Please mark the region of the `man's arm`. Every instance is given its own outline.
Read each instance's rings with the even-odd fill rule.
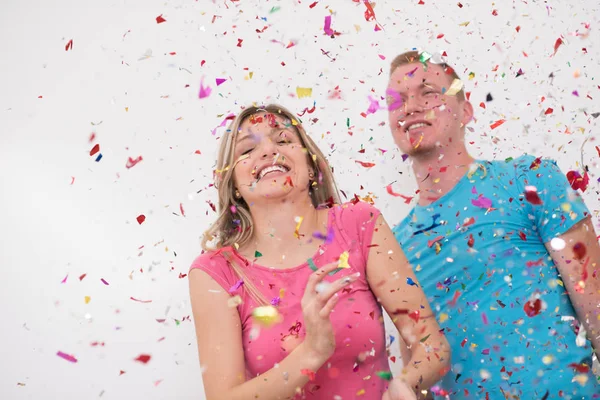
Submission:
[[[600,247],[589,216],[575,225],[571,229],[558,237],[566,243],[562,250],[554,249],[550,242],[544,243],[559,271],[563,282],[576,312],[579,320],[584,326],[598,358],[600,359]]]

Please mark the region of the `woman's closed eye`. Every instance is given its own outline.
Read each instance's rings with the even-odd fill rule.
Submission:
[[[254,148],[250,148],[246,150],[241,153],[241,155],[245,155],[250,153]]]

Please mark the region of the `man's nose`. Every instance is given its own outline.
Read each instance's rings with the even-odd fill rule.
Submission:
[[[411,97],[406,100],[403,106],[403,111],[404,115],[410,115],[417,112],[421,112],[425,109],[424,108],[419,100],[415,97]]]

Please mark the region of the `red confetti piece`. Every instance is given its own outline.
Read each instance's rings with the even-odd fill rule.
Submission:
[[[79,280],[81,281],[88,275],[85,273],[83,274],[79,277]]]
[[[584,374],[589,372],[590,370],[590,366],[586,364],[578,364],[572,363],[568,365],[568,366],[576,371],[576,372]]]
[[[308,8],[312,8],[311,9],[315,7],[315,6],[319,3],[315,1],[316,2],[314,2],[308,6],[310,7]]]
[[[417,323],[418,323],[420,318],[420,314],[419,310],[415,310],[415,311],[409,313],[408,316],[410,318],[414,320],[416,324]]]
[[[99,144],[96,144],[90,151],[90,156],[92,156],[99,152],[100,148]]]
[[[151,357],[150,355],[146,354],[141,354],[134,360],[140,362],[144,364],[146,364],[150,361]]]
[[[444,239],[444,236],[439,236],[433,239],[428,241],[428,247],[430,248],[436,243]]]
[[[554,45],[554,49],[553,56],[555,55],[559,47],[564,43],[561,38],[558,38],[555,43]]]
[[[287,176],[286,179],[285,183],[284,181],[284,186],[289,185],[292,187],[294,187],[292,180],[293,179],[289,176]]]
[[[356,160],[355,161],[355,162],[366,168],[370,168],[376,165],[375,163],[368,162],[364,162]]]
[[[133,297],[130,297],[131,300],[142,303],[150,303],[153,301],[151,300],[140,300]]]
[[[388,184],[390,185],[386,186],[387,193],[393,196],[398,197],[400,197],[405,200],[404,201],[405,204],[409,204],[412,200],[415,197],[413,196],[407,196],[397,193],[394,192],[392,188],[392,184]]]
[[[180,203],[180,211],[183,217],[184,216],[185,218],[185,213],[182,203]]]
[[[315,379],[316,374],[315,372],[308,369],[302,369],[301,372],[302,375],[305,375],[309,377],[309,381],[314,381]]]
[[[70,185],[73,185],[75,180],[75,177],[71,177],[72,179]]]
[[[525,241],[527,240],[526,235],[524,232],[521,231],[520,230],[518,234],[521,240]]]
[[[505,123],[505,120],[503,119],[499,120],[498,120],[491,125],[490,126],[491,129],[494,129]]]
[[[366,7],[366,11],[364,12],[364,16],[367,22],[371,20],[372,19],[376,19],[374,10],[372,7],[371,3],[368,1],[364,1],[364,3]]]
[[[458,299],[461,295],[461,292],[457,290],[454,294],[453,299],[448,302],[449,307],[450,306],[453,307],[455,306]]]
[[[70,362],[75,363],[79,361],[73,356],[65,353],[61,351],[58,351],[56,355]]]
[[[574,258],[577,260],[582,260],[585,256],[587,252],[586,246],[582,243],[581,242],[577,242],[573,247]]]
[[[468,340],[469,339],[465,338],[461,341],[461,344],[460,344],[463,349],[464,347]]]
[[[533,317],[540,314],[542,310],[542,301],[539,299],[534,299],[536,300],[526,302],[524,306],[524,310],[527,316],[529,317]]]
[[[577,171],[573,170],[568,172],[566,176],[573,190],[581,189],[582,192],[585,192],[589,183],[589,177],[586,171],[582,178],[581,174]]]
[[[530,203],[534,205],[542,205],[543,203],[537,192],[537,190],[533,187],[526,187],[525,195],[525,199]]]
[[[600,157],[600,147],[599,146],[595,146],[596,149],[599,157]]]
[[[470,233],[469,238],[467,242],[467,245],[471,248],[473,247],[475,242],[474,238],[472,234],[471,235]]]
[[[136,218],[136,219],[139,225],[140,223],[140,225],[145,221],[146,217],[142,214],[140,215]]]
[[[140,156],[135,159],[133,159],[130,157],[128,157],[128,160],[126,164],[126,168],[129,169],[133,167],[141,161],[143,160],[142,156]]]
[[[156,16],[156,20],[157,24],[163,23],[167,21],[162,17],[162,14],[157,17]]]
[[[553,113],[553,109],[551,108],[547,108],[545,112],[545,115],[548,115]]]
[[[72,50],[73,46],[73,41],[71,38],[66,45],[65,47],[65,51]]]
[[[236,46],[238,47],[242,47],[242,45],[243,39],[238,38],[238,42]]]

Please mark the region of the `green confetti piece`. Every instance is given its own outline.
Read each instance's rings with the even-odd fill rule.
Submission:
[[[255,251],[255,255],[253,255],[257,258],[262,256],[262,253],[258,252],[260,251]]]
[[[350,118],[347,118],[347,122],[346,122],[348,129],[350,126]]]
[[[505,159],[505,163],[506,161],[507,163],[513,160],[513,157],[509,157]]]
[[[432,57],[432,54],[428,53],[424,51],[420,53],[419,57],[419,61],[424,64]]]
[[[421,343],[425,342],[431,335],[430,333],[429,335],[428,335],[424,337],[420,340]]]
[[[280,10],[281,7],[277,6],[275,6],[268,12],[271,14],[276,12]]]
[[[377,370],[376,375],[385,380],[389,381],[393,379],[393,377],[391,371],[378,371]]]
[[[309,266],[312,271],[317,271],[317,269],[318,269],[314,263],[315,262],[311,259],[313,258],[309,258],[307,261],[307,262]]]

